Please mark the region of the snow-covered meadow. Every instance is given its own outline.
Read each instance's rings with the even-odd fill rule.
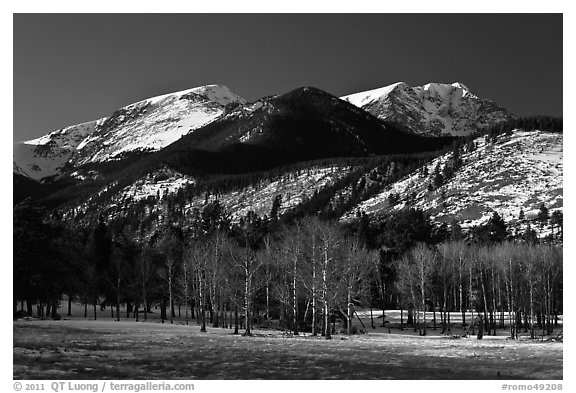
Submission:
[[[116,322],[108,318],[96,321],[80,319],[55,321],[49,320],[18,320],[13,323],[13,378],[18,379],[294,379],[300,380],[313,379],[471,379],[475,380],[518,379],[563,379],[563,342],[521,339],[509,340],[504,336],[484,336],[483,341],[472,337],[455,339],[449,336],[434,334],[424,337],[406,330],[400,334],[396,328],[390,333],[380,330],[366,334],[348,336],[338,333],[329,341],[320,336],[314,337],[308,335],[290,336],[279,330],[253,330],[254,337],[234,336],[231,329],[209,328],[207,333],[201,333],[194,320],[187,326],[180,321],[173,325],[160,323],[156,320],[138,323],[131,320]]]

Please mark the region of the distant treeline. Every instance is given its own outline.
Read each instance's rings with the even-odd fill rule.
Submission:
[[[532,131],[537,130],[551,132],[563,132],[563,119],[558,117],[546,116],[530,116],[526,117],[519,117],[507,120],[507,121],[499,123],[492,127],[480,130],[480,134],[492,136],[510,132],[515,129],[520,129],[526,131]]]

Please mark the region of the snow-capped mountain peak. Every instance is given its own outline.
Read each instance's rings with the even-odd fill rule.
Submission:
[[[226,106],[232,103],[245,103],[246,100],[230,91],[226,86],[211,84],[145,99],[122,107],[108,117],[64,128],[32,140],[18,143],[14,147],[14,160],[23,171],[35,180],[59,174],[65,165],[76,167],[83,164],[115,160],[126,154],[141,151],[154,151],[162,148],[191,132],[218,118],[224,113]]]
[[[447,83],[428,83],[422,86],[413,87],[403,82],[398,82],[391,85],[342,97],[340,98],[365,110],[383,120],[388,120],[402,124],[415,133],[429,135],[467,135],[481,128],[487,127],[508,119],[513,116],[503,108],[493,102],[479,98],[475,95],[461,82]]]

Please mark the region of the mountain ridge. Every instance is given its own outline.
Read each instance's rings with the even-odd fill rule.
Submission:
[[[229,119],[253,116],[265,110],[272,110],[271,103],[300,92],[308,91],[318,95],[321,90],[311,87],[303,87],[281,95],[265,97],[251,103],[232,92],[226,86],[214,84],[192,88],[148,98],[123,106],[109,116],[56,130],[38,138],[14,144],[14,159],[21,172],[37,180],[47,179],[58,176],[65,172],[74,173],[75,168],[92,163],[121,160],[128,155],[157,151],[174,142],[181,137],[196,131],[218,119]],[[476,130],[480,126],[492,125],[508,117],[509,113],[486,100],[480,100],[461,81],[450,84],[431,83],[418,87],[412,87],[402,81],[388,86],[349,95],[340,98],[359,110],[358,114],[367,113],[398,129],[426,136],[466,135]],[[255,128],[241,136],[238,142],[250,144],[260,134]],[[483,115],[469,108],[472,101],[483,106]],[[474,117],[469,121],[463,121],[462,116],[469,116],[473,111]],[[466,104],[463,112],[457,108],[462,108],[461,101]],[[330,96],[330,100],[336,101],[338,97]],[[449,128],[457,131],[446,132]]]

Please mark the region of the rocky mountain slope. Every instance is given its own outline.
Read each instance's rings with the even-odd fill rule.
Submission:
[[[279,198],[278,215],[283,214],[307,200],[320,190],[347,176],[355,168],[346,165],[328,164],[318,164],[303,170],[294,170],[268,177],[263,177],[249,185],[215,193],[206,192],[192,193],[186,199],[182,207],[185,216],[191,214],[195,209],[199,211],[210,202],[218,201],[230,215],[234,223],[251,211],[261,217],[270,214],[274,199]],[[196,183],[197,179],[167,168],[162,168],[139,179],[130,185],[120,188],[113,184],[109,185],[83,203],[69,211],[79,217],[89,216],[97,211],[104,211],[108,217],[124,217],[139,204],[137,209],[143,209],[147,215],[156,214],[160,215],[165,214],[167,198],[174,197]],[[102,202],[104,192],[109,195]]]
[[[464,136],[472,133],[482,128],[489,127],[513,117],[507,110],[495,103],[478,97],[472,93],[466,86],[458,82],[450,84],[440,83],[429,83],[425,85],[412,87],[402,81],[394,84],[377,89],[357,93],[341,97],[342,99],[351,103],[381,119],[401,124],[409,130],[418,134],[439,136],[444,135]]]
[[[503,219],[519,230],[524,230],[527,223],[534,220],[542,203],[551,211],[563,210],[563,134],[538,131],[525,131],[515,130],[512,134],[498,136],[495,141],[482,137],[475,140],[475,147],[461,155],[462,165],[452,176],[444,180],[439,188],[434,185],[436,167],[441,171],[452,162],[453,153],[449,153],[437,158],[395,183],[387,187],[380,193],[351,209],[342,219],[353,219],[359,210],[370,215],[382,214],[407,207],[419,208],[430,214],[433,221],[450,223],[452,219],[458,221],[464,229],[486,222],[494,212],[498,212]],[[525,219],[519,220],[521,210]]]
[[[227,105],[246,102],[245,100],[233,93],[226,86],[208,85],[147,99],[121,108],[108,117],[58,130],[36,139],[14,144],[14,161],[27,175],[35,179],[41,179],[68,171],[87,163],[102,162],[119,159],[130,153],[159,150],[187,134],[220,117],[226,109]]]

